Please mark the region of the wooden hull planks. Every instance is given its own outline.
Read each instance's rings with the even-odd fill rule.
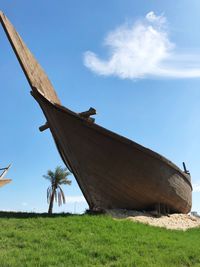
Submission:
[[[95,124],[91,120],[81,117],[85,112],[77,114],[62,106],[48,78],[23,41],[5,15],[1,11],[0,19],[4,29],[18,59],[32,89],[32,94],[40,106],[47,120],[46,124],[39,129],[41,130],[50,129],[58,149],[62,158],[65,163],[73,173],[91,209],[104,209],[117,208],[143,210],[156,208],[165,210],[170,213],[174,212],[189,213],[192,203],[192,189],[190,176],[182,171],[174,164],[159,154],[144,147],[128,139],[114,133]]]
[[[42,96],[38,94],[33,95],[41,107],[47,119],[51,131],[55,141],[65,163],[70,166],[91,209],[107,209],[114,208],[144,210],[155,208],[159,204],[164,205],[172,212],[188,213],[190,211],[192,202],[191,196],[192,188],[190,180],[190,176],[181,171],[179,168],[162,156],[132,141],[107,130],[80,117],[66,109],[57,107],[49,102]]]
[[[45,73],[41,67],[33,56],[30,51],[25,44],[20,36],[16,31],[13,26],[5,15],[1,12],[0,13],[0,21],[9,40],[16,55],[21,66],[32,89],[37,88],[38,91],[46,98],[51,102],[53,103],[60,104],[60,102],[54,89],[50,81]]]

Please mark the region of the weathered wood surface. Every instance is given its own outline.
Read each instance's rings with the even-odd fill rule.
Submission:
[[[10,23],[1,13],[1,20],[21,64],[30,83],[33,90],[32,94],[40,106],[44,113],[58,149],[63,160],[73,173],[91,209],[105,208],[146,209],[152,208],[157,205],[162,206],[166,206],[170,212],[179,212],[186,213],[190,211],[192,202],[192,188],[189,176],[168,160],[160,155],[134,142],[116,134],[88,121],[77,114],[57,104],[60,104],[48,79],[25,46],[23,42]]]
[[[49,79],[43,70],[24,43],[22,39],[8,19],[1,11],[0,14],[0,20],[9,40],[18,59],[25,74],[32,89],[35,88],[46,98],[53,103],[60,104],[60,102]]]
[[[91,209],[102,208],[119,208],[143,210],[154,208],[158,203],[165,207],[171,212],[179,212],[186,213],[190,211],[192,202],[191,195],[192,189],[190,181],[190,176],[181,171],[179,168],[162,156],[132,141],[111,132],[95,124],[92,124],[74,114],[54,106],[47,101],[40,94],[33,95],[40,105],[47,119],[54,138],[64,160],[71,168],[77,180],[81,184],[81,188],[89,204]]]
[[[95,109],[91,107],[90,108],[90,109],[86,111],[79,113],[80,116],[84,118],[88,118],[93,115],[96,115],[97,114]]]
[[[50,128],[49,127],[49,126],[47,122],[45,124],[39,127],[39,130],[42,132]]]

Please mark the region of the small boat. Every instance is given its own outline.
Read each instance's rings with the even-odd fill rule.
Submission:
[[[183,171],[170,161],[159,154],[137,143],[97,125],[90,116],[95,114],[95,109],[91,108],[87,112],[76,113],[61,105],[61,103],[50,81],[45,73],[12,25],[5,15],[1,11],[0,20],[2,25],[23,70],[32,89],[31,93],[41,108],[47,120],[46,124],[40,127],[41,131],[49,128],[51,132],[58,150],[65,164],[74,175],[91,210],[118,209],[151,210],[155,209],[160,212],[175,213],[173,212],[186,213],[190,211],[192,203],[192,191],[191,178],[189,173],[186,169]]]
[[[4,179],[4,178],[11,166],[11,163],[9,166],[4,168],[0,168],[0,173],[1,171],[0,178],[0,187],[1,187],[11,182],[13,180],[9,179]]]

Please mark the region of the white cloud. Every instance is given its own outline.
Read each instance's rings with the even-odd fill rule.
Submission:
[[[166,19],[163,15],[163,14],[160,16],[154,15],[156,14],[152,11],[150,12],[146,15],[146,19],[150,22],[156,22],[160,24],[164,24],[166,23]]]
[[[66,203],[76,203],[74,202],[78,203],[81,203],[86,202],[85,198],[82,196],[67,196],[66,199]]]
[[[200,183],[196,183],[192,185],[193,187],[193,192],[200,192]]]
[[[104,45],[109,48],[109,58],[104,60],[98,57],[95,53],[88,51],[84,53],[84,65],[97,74],[107,76],[117,76],[123,79],[135,79],[149,77],[189,78],[200,77],[200,60],[198,60],[200,55],[177,54],[175,51],[175,44],[170,41],[167,26],[167,21],[164,15],[156,16],[154,12],[152,11],[147,14],[145,18],[131,25],[129,24],[124,24],[108,34],[104,41]]]

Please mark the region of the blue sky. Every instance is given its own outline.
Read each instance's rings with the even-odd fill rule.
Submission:
[[[193,210],[200,212],[200,163],[199,158],[200,144],[199,140],[200,132],[200,41],[199,32],[200,20],[199,13],[200,1],[148,1],[142,0],[138,1],[126,0],[94,1],[90,0],[82,1],[24,1],[0,1],[0,8],[12,22],[51,80],[63,105],[75,111],[85,111],[91,106],[97,109],[96,122],[101,125],[127,137],[163,155],[171,160],[181,168],[184,160],[191,173],[194,186],[193,201]],[[46,197],[46,190],[48,183],[42,176],[49,169],[53,169],[58,165],[63,165],[49,131],[39,132],[38,127],[45,122],[44,116],[37,104],[30,95],[30,88],[1,27],[0,32],[0,72],[1,86],[0,90],[1,106],[0,120],[1,126],[0,139],[1,167],[12,163],[12,167],[7,176],[13,179],[12,183],[0,189],[0,210],[47,211]],[[68,203],[60,208],[55,207],[55,211],[83,211],[87,206],[75,180],[71,175],[72,185],[64,189],[68,198]]]

